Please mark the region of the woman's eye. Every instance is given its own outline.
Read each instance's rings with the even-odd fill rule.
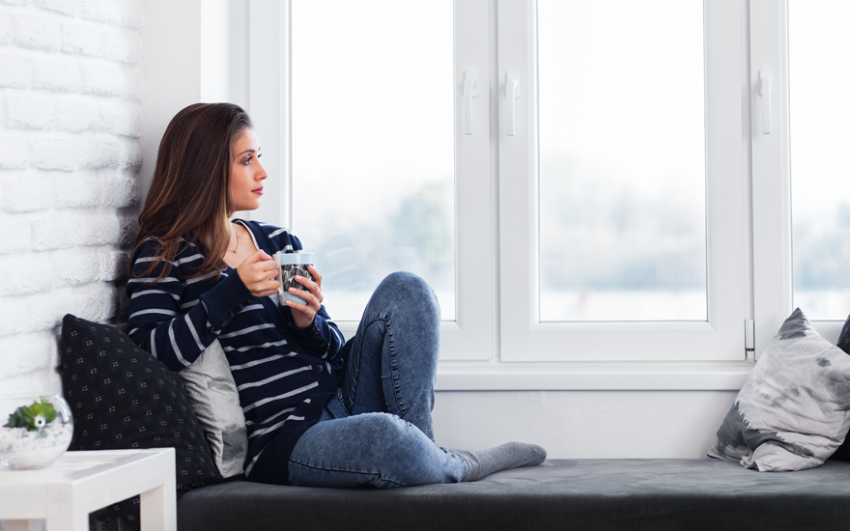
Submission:
[[[248,165],[250,165],[251,161],[254,158],[251,156],[249,156],[244,162],[243,164]]]

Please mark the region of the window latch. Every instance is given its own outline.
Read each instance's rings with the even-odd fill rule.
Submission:
[[[477,69],[473,68],[469,68],[465,72],[463,90],[463,122],[464,134],[471,135],[473,130],[473,122],[472,99],[477,96],[478,92],[477,83]]]

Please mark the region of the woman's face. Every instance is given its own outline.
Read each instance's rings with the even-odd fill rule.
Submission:
[[[233,163],[231,175],[231,189],[234,211],[256,210],[260,205],[263,191],[262,181],[268,176],[260,162],[259,143],[253,128],[246,128],[236,138],[233,149]]]

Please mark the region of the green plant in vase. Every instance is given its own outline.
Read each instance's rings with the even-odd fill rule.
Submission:
[[[5,419],[9,419],[0,428],[0,467],[12,469],[24,469],[43,468],[59,458],[67,449],[73,437],[73,420],[69,406],[60,393],[48,396],[31,395],[4,396],[0,395],[0,423]]]
[[[29,431],[41,430],[54,420],[57,415],[56,411],[52,404],[45,399],[47,398],[41,398],[40,402],[37,400],[28,406],[21,406],[10,415],[7,423],[2,427],[15,428],[25,428]]]

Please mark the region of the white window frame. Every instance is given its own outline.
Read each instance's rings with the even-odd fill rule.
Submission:
[[[755,353],[757,359],[793,309],[793,281],[791,185],[790,159],[789,72],[788,0],[750,0],[750,41],[751,55],[750,78],[752,113],[753,249],[755,319]],[[763,125],[761,83],[761,70],[770,68],[773,74],[771,133],[765,135]],[[826,340],[836,343],[844,321],[831,320],[813,320],[812,325]]]
[[[502,360],[513,361],[725,361],[745,359],[744,324],[747,317],[747,288],[745,232],[747,211],[745,184],[747,179],[744,151],[745,140],[742,128],[745,37],[743,11],[734,2],[707,2],[705,7],[706,103],[706,164],[708,312],[707,322],[645,322],[541,323],[539,318],[538,217],[537,204],[538,165],[536,0],[499,0],[499,59],[500,101],[505,101],[504,83],[509,70],[519,70],[522,93],[517,101],[517,136],[507,136],[504,127],[507,105],[502,106],[499,144],[501,269],[512,273],[501,277],[501,304]]]
[[[758,64],[777,60],[778,85],[787,95],[787,47],[786,0],[705,0],[706,51],[708,271],[710,288],[725,287],[709,292],[709,321],[702,323],[538,323],[534,313],[537,280],[535,259],[518,262],[516,249],[537,240],[533,213],[536,181],[525,177],[536,174],[537,154],[534,146],[536,97],[533,23],[536,15],[534,0],[455,0],[456,196],[457,321],[443,324],[443,349],[437,385],[438,390],[739,390],[753,363],[745,358],[745,321],[755,318],[755,353],[762,351],[791,309],[790,203],[787,170],[787,116],[773,117],[786,133],[758,139]],[[290,93],[289,89],[291,0],[249,0],[249,105],[265,151],[264,161],[271,174],[266,202],[254,217],[291,224]],[[508,68],[522,69],[522,96],[518,101],[518,143],[504,137],[504,80]],[[474,101],[475,131],[489,131],[489,135],[462,136],[462,88],[465,69],[478,69],[478,94]],[[527,274],[528,286],[515,286],[517,266]],[[787,112],[787,96],[779,92],[779,113]],[[775,25],[763,23],[764,9],[776,16]],[[341,327],[349,337],[357,323],[341,322]],[[838,335],[831,321],[827,331],[816,325],[825,336]],[[510,283],[503,271],[512,271]],[[530,205],[526,211],[514,206]]]
[[[792,282],[790,176],[788,145],[788,69],[787,44],[787,4],[782,0],[750,0],[750,95],[752,103],[751,122],[753,209],[753,245],[755,340],[756,360],[792,310]],[[771,67],[774,75],[772,96],[774,97],[771,134],[764,134],[760,86],[760,70]]]
[[[478,94],[473,100],[474,135],[464,135],[462,112],[455,112],[455,201],[456,321],[443,321],[441,327],[441,360],[485,361],[493,358],[495,337],[493,318],[495,305],[492,224],[490,146],[490,92],[489,24],[480,24],[490,18],[489,2],[485,0],[468,0],[455,3],[455,26],[454,79],[456,108],[461,108],[465,71],[472,67],[478,71]],[[291,27],[292,21],[291,0],[251,0],[249,7],[250,40],[249,45],[249,68],[250,74],[249,111],[264,149],[264,164],[271,177],[264,185],[267,191],[262,207],[251,214],[252,218],[268,221],[279,220],[287,227],[292,227],[292,154],[291,141],[292,95],[290,82],[292,61]],[[335,321],[347,339],[356,333],[357,321]]]

